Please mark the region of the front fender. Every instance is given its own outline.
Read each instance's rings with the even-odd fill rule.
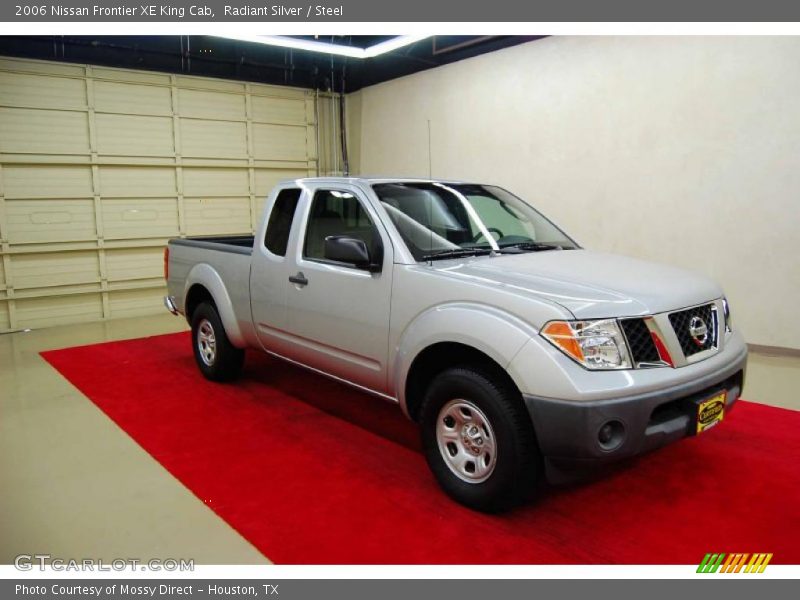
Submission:
[[[448,342],[466,345],[484,353],[505,369],[520,350],[537,332],[535,328],[515,316],[493,307],[476,303],[451,303],[430,308],[417,316],[406,328],[398,341],[396,354],[390,374],[389,389],[394,390],[394,394],[404,412],[408,416],[405,382],[414,359],[425,349],[437,343]]]
[[[217,271],[207,263],[198,263],[192,267],[186,279],[184,293],[184,306],[188,297],[189,290],[195,285],[203,285],[212,296],[227,336],[231,343],[238,348],[243,348],[247,345],[238,323],[232,302],[222,279]]]

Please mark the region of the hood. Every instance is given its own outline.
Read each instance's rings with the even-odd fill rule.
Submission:
[[[521,254],[480,257],[466,261],[433,263],[436,270],[450,276],[479,280],[486,285],[512,287],[517,291],[546,299],[561,305],[579,319],[624,317],[665,312],[710,301],[723,296],[720,287],[707,277],[687,270],[617,255],[581,250],[544,251]]]

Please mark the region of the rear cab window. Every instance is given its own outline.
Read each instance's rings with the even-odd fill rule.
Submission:
[[[284,257],[287,249],[289,237],[301,192],[300,188],[286,188],[279,192],[271,210],[265,234],[264,245],[270,252],[278,256]]]

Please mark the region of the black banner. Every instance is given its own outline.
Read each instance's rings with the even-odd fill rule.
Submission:
[[[427,597],[456,598],[460,600],[485,600],[489,598],[501,598],[505,600],[562,597],[602,599],[607,598],[646,598],[650,600],[672,600],[676,597],[724,597],[731,600],[757,595],[761,598],[788,597],[793,582],[788,580],[730,578],[699,576],[688,580],[473,580],[469,579],[451,580],[292,580],[146,580],[10,580],[0,581],[0,597],[7,599],[81,600],[90,598],[124,600],[147,598],[166,600],[193,598],[235,597],[250,600],[257,598],[267,600],[332,599],[357,599],[404,600]]]
[[[0,22],[104,22],[111,21],[134,22],[263,22],[747,22],[800,21],[800,3],[789,0],[763,0],[756,2],[744,0],[674,0],[667,2],[632,0],[577,0],[547,1],[493,0],[489,2],[478,0],[407,0],[403,2],[371,0],[289,0],[273,2],[238,0],[169,0],[157,2],[153,0],[60,0],[53,2],[13,0],[0,3]]]

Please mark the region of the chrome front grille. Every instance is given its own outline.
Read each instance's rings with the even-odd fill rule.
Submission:
[[[657,364],[661,362],[661,358],[644,319],[639,318],[620,319],[620,324],[627,341],[631,355],[631,359],[634,365],[638,366],[642,364]]]
[[[712,303],[675,312],[669,314],[669,320],[683,353],[686,358],[707,350],[715,349],[718,343],[719,321],[715,304]]]
[[[717,301],[668,313],[661,313],[640,317],[621,318],[618,322],[625,338],[633,368],[643,368],[669,366],[677,368],[707,358],[720,349],[721,328],[724,324],[722,318],[722,303]]]

